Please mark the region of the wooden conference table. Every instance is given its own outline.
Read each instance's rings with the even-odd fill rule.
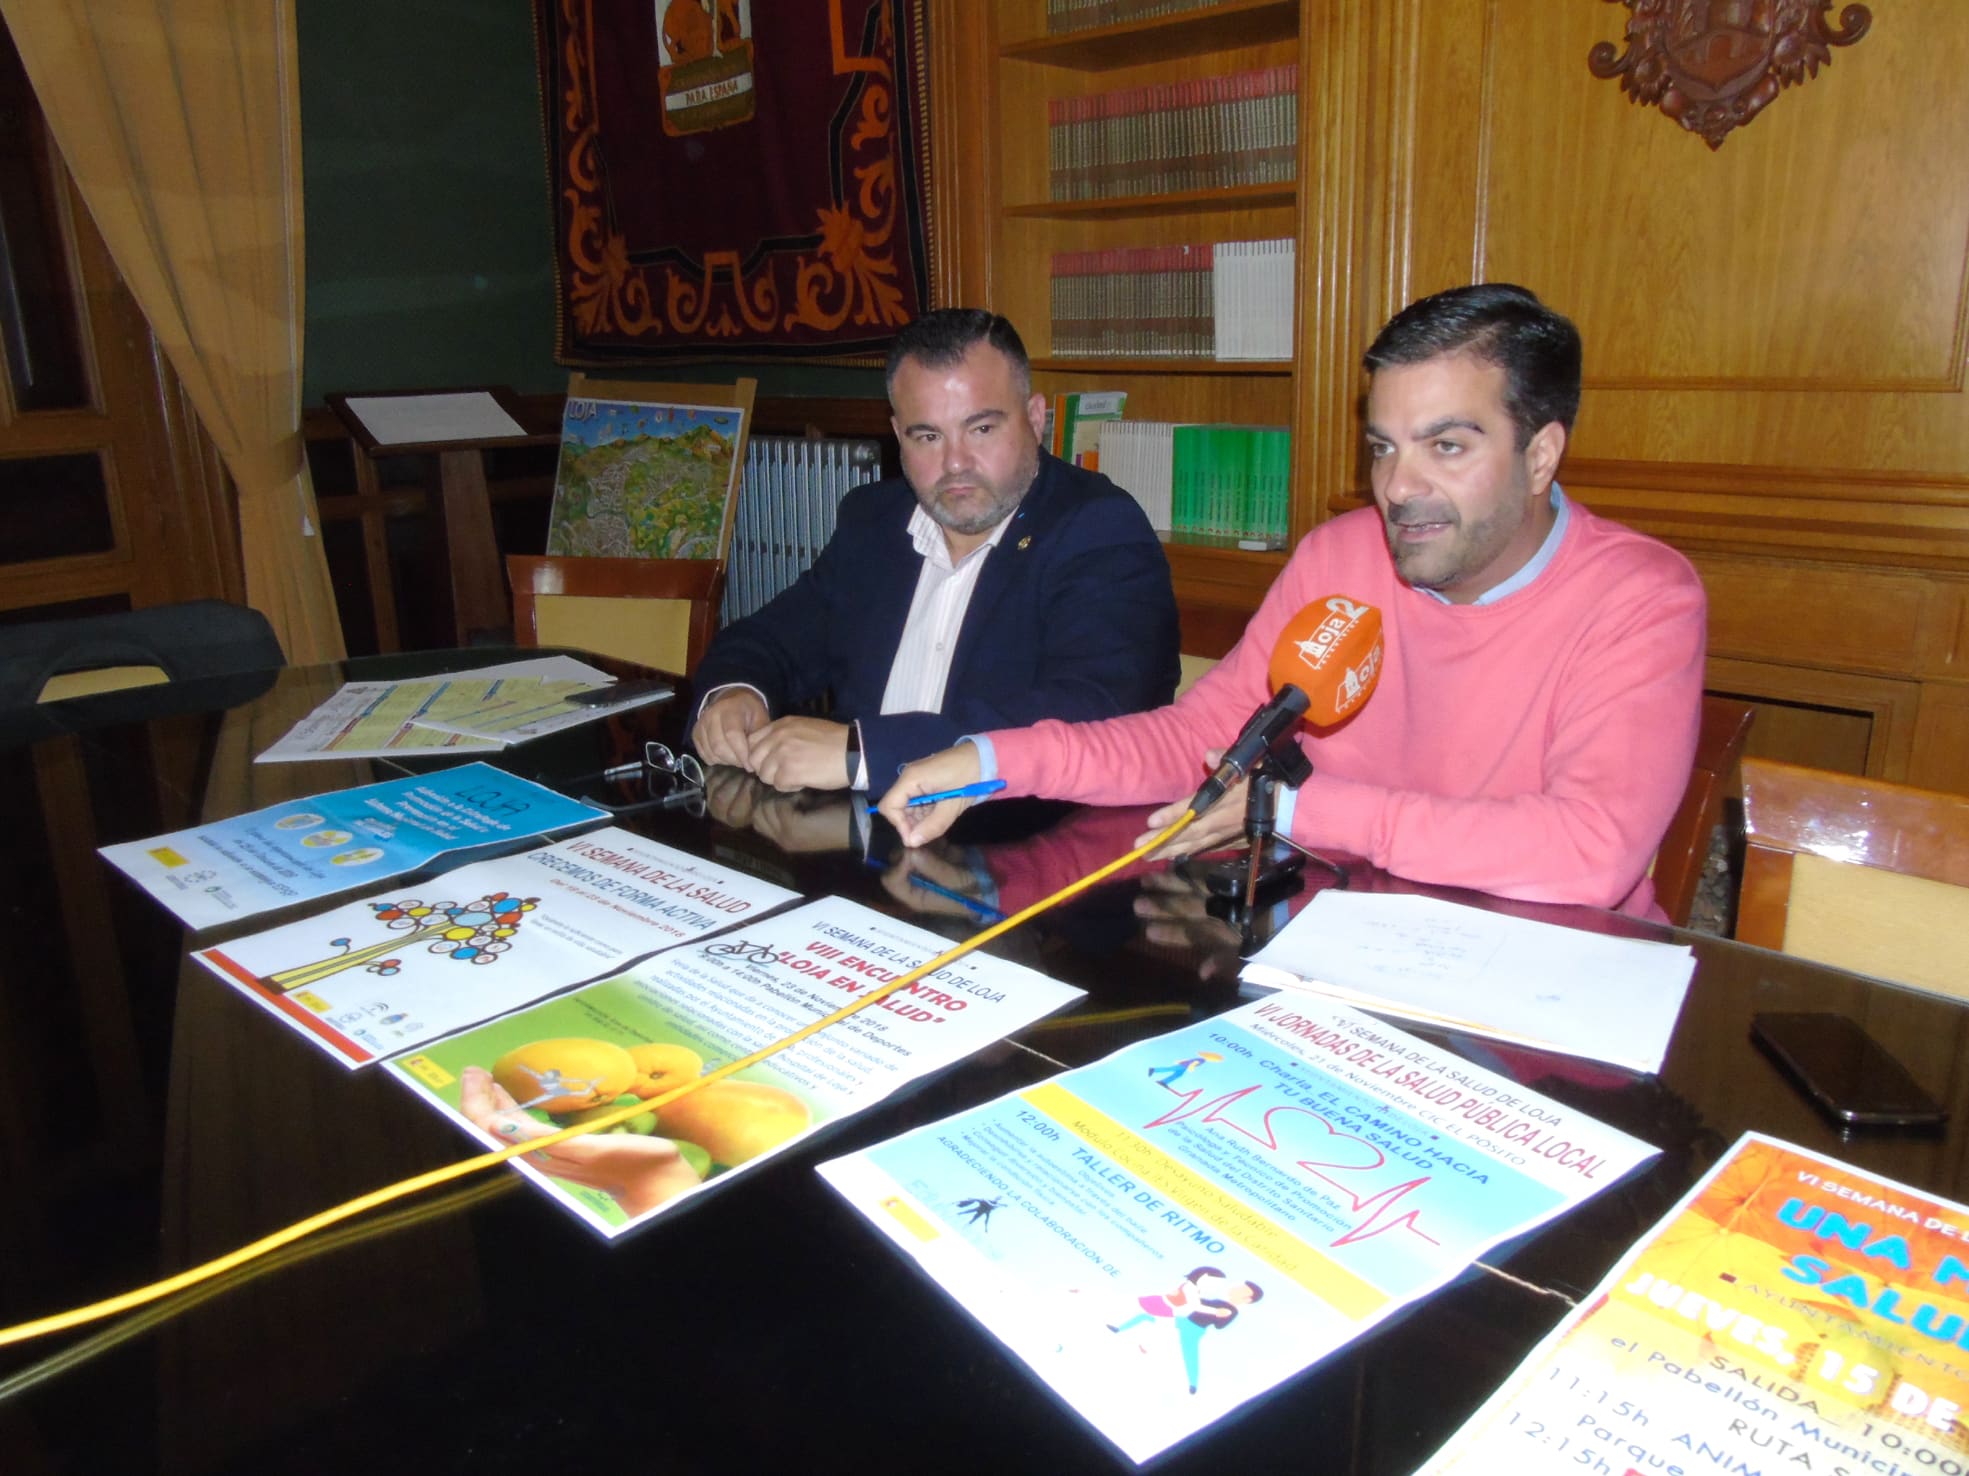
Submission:
[[[1160,866],[1101,888],[993,946],[1088,991],[1085,1001],[616,1243],[604,1243],[504,1170],[329,1235],[182,1303],[0,1353],[0,1471],[104,1472],[1027,1472],[1120,1469],[1126,1464],[828,1190],[812,1165],[1234,1005],[1235,941],[1182,875]],[[0,1324],[87,1302],[204,1260],[354,1194],[468,1154],[464,1137],[380,1072],[350,1073],[192,964],[183,928],[96,857],[94,848],[398,773],[400,765],[349,761],[253,766],[251,758],[347,676],[395,676],[509,657],[499,650],[398,657],[87,699],[0,732],[0,830],[8,850],[0,987]],[[1157,1470],[1407,1473],[1439,1444],[1557,1319],[1745,1128],[1759,1128],[1941,1194],[1969,1199],[1969,1008],[1730,943],[1691,935],[1699,965],[1664,1073],[1647,1079],[1524,1054],[1504,1063],[1524,1081],[1660,1148],[1646,1168],[1164,1458]],[[973,914],[948,896],[988,876],[1008,909],[1120,852],[1141,814],[1001,803],[975,810],[944,852],[906,862],[880,826],[864,842],[840,800],[797,801],[726,783],[708,816],[648,808],[617,822],[812,895],[838,893],[962,938]],[[1747,1040],[1755,1010],[1839,1010],[1857,1017],[1954,1110],[1944,1135],[1837,1137]],[[572,782],[675,730],[681,701],[598,722],[507,754],[506,768]],[[1514,909],[1586,926],[1665,938],[1671,932],[1581,909]],[[1352,884],[1411,889],[1361,867]],[[1477,1061],[1500,1064],[1482,1042],[1459,1043]]]

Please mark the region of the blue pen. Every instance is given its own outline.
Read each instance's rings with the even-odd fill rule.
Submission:
[[[976,913],[986,920],[993,922],[1004,920],[1007,914],[983,901],[932,881],[918,873],[911,872],[909,880],[912,886],[957,903]]]
[[[982,900],[934,882],[913,870],[909,876],[910,885],[958,903],[975,912],[989,922],[1002,921],[1008,914]],[[872,870],[886,871],[890,863],[872,854],[864,856],[864,864]]]
[[[978,798],[996,793],[1007,787],[1004,779],[991,779],[970,784],[957,788],[916,796],[907,801],[907,808],[916,808],[951,799],[962,798]],[[869,804],[866,812],[872,815],[878,813],[878,805]]]

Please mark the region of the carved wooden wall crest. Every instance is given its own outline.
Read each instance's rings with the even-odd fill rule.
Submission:
[[[1656,107],[1717,150],[1731,129],[1751,120],[1786,87],[1803,83],[1830,61],[1832,47],[1851,45],[1864,37],[1873,19],[1866,5],[1848,4],[1841,10],[1837,30],[1830,21],[1831,0],[1608,0],[1628,7],[1624,52],[1617,55],[1614,43],[1600,42],[1589,52],[1588,65],[1595,77],[1620,79],[1621,88],[1635,101]]]

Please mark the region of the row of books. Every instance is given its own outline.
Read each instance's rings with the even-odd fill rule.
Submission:
[[[1050,34],[1060,34],[1214,7],[1221,0],[1047,0],[1047,29]]]
[[[1158,532],[1218,538],[1247,547],[1282,548],[1289,525],[1290,437],[1285,427],[1189,424],[1121,419],[1100,425],[1098,457],[1100,470],[1137,500]]]
[[[1213,251],[1213,314],[1216,358],[1221,361],[1283,361],[1291,358],[1296,245],[1292,238],[1218,244]]]
[[[1049,195],[1053,201],[1076,201],[1282,182],[1295,177],[1298,69],[1295,63],[1228,74],[1152,84],[1107,93],[1049,99]]]
[[[1289,240],[1110,248],[1055,253],[1051,260],[1050,299],[1053,355],[1061,357],[1115,357],[1280,360],[1290,359],[1294,296],[1294,243]]]
[[[1127,397],[1126,391],[1074,392],[1057,394],[1049,401],[1043,440],[1054,455],[1074,465],[1094,469],[1099,466],[1098,451],[1100,437],[1106,425],[1122,418]]]

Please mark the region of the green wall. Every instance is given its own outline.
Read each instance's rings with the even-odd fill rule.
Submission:
[[[552,232],[529,4],[480,0],[303,0],[298,9],[306,243],[305,401],[315,405],[330,391],[507,384],[524,393],[564,389],[570,370],[553,362]],[[752,374],[765,394],[882,396],[880,372],[820,366],[694,364],[649,371],[648,377],[702,381]]]

